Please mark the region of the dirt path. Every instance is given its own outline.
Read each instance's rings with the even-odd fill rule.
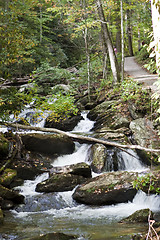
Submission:
[[[143,84],[144,88],[148,88],[152,90],[152,92],[153,92],[157,91],[157,86],[153,83],[158,79],[158,75],[154,74],[150,74],[135,62],[135,58],[133,57],[126,57],[125,59],[124,70],[126,74],[134,79],[139,82]]]

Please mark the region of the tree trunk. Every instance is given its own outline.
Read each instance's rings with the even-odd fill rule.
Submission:
[[[88,32],[87,22],[86,21],[87,17],[86,2],[87,1],[83,0],[81,2],[82,9],[84,12],[82,19],[83,20],[85,21],[85,28],[83,30],[83,35],[85,44],[85,48],[87,63],[87,75],[88,91],[88,99],[90,103],[90,84],[91,86],[90,80],[91,82],[90,78],[91,80],[90,75],[90,58],[89,47]]]
[[[151,0],[152,16],[153,29],[155,45],[156,61],[157,70],[160,70],[160,33],[159,29],[160,23],[160,14],[159,12],[160,8],[158,4],[156,7],[156,3],[157,5],[159,1],[157,0]]]
[[[29,126],[24,125],[16,123],[12,123],[0,122],[0,124],[5,126],[9,126],[16,129],[16,130],[21,129],[33,130],[38,131],[54,133],[62,134],[67,136],[73,140],[73,141],[77,141],[81,143],[85,143],[92,144],[98,143],[102,144],[106,146],[111,146],[116,147],[122,149],[131,149],[136,150],[134,149],[142,150],[147,152],[160,153],[160,149],[153,149],[142,147],[138,145],[123,145],[115,142],[111,142],[106,140],[97,139],[92,137],[88,137],[80,135],[72,134],[73,133],[64,132],[64,131],[52,128],[44,128]]]
[[[42,43],[43,30],[42,25],[42,7],[41,4],[39,8],[40,12],[40,21],[39,19],[40,23],[40,43]]]
[[[127,9],[127,29],[128,43],[129,52],[130,56],[134,56],[132,42],[132,35],[131,20],[130,22],[131,17],[131,13],[129,9]]]
[[[116,20],[115,18],[116,24],[116,32],[117,30],[116,37],[116,45],[117,53],[121,53],[121,45],[122,47],[121,40],[121,23],[120,8],[120,1],[118,0],[117,3],[117,8],[115,9],[116,15]]]
[[[105,18],[102,6],[101,0],[96,0],[96,2],[99,18],[101,22],[101,26],[103,33],[104,37],[108,50],[110,60],[111,68],[113,76],[113,83],[116,83],[120,81],[120,73],[117,58],[113,48],[113,46],[110,35],[107,24]]]
[[[123,19],[123,0],[121,0],[121,40],[122,48],[121,46],[122,51],[122,55],[121,68],[121,79],[123,82],[124,78],[124,34]]]

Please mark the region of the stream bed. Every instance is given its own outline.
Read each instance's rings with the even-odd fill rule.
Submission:
[[[35,180],[26,180],[22,186],[17,187],[21,194],[25,196],[25,204],[17,206],[15,209],[8,211],[4,211],[5,215],[4,225],[0,227],[0,240],[21,240],[37,236],[46,233],[59,232],[71,235],[76,235],[78,240],[117,240],[121,239],[130,240],[132,235],[146,231],[147,231],[147,224],[126,224],[118,223],[120,220],[128,216],[138,210],[148,208],[155,212],[160,210],[160,197],[155,195],[151,196],[148,196],[144,193],[139,191],[131,202],[107,206],[89,206],[76,203],[72,198],[73,191],[57,193],[39,193],[35,192],[35,188],[38,183],[48,178],[48,173],[44,173],[36,178]],[[61,156],[54,160],[52,166],[63,166],[81,162],[88,162],[88,153],[89,145],[76,143],[76,148],[73,154]],[[135,171],[144,171],[147,166],[142,165],[135,153],[132,150],[133,157],[125,152],[119,152],[120,165],[120,170]],[[94,123],[87,118],[85,113],[84,118],[72,132],[88,133],[92,128]]]

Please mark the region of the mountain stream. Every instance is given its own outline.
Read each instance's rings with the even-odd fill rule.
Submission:
[[[149,196],[142,192],[137,193],[132,202],[117,204],[118,205],[102,206],[89,206],[76,203],[72,198],[73,191],[58,193],[46,193],[44,194],[35,192],[35,188],[38,183],[48,178],[48,174],[44,173],[32,181],[29,180],[25,181],[23,185],[16,188],[19,189],[21,194],[25,196],[25,204],[18,206],[14,209],[9,211],[5,211],[5,220],[4,225],[0,227],[0,240],[21,240],[32,237],[51,232],[60,232],[71,235],[76,235],[78,240],[117,240],[121,239],[128,240],[132,238],[130,236],[143,230],[147,230],[147,225],[139,224],[124,224],[118,223],[120,220],[128,216],[138,210],[146,208],[149,208],[153,211],[160,211],[160,197],[155,195]],[[63,166],[80,162],[88,162],[88,151],[90,147],[89,145],[76,143],[76,148],[73,154],[61,156],[54,160],[53,166]],[[131,153],[136,157],[133,157],[125,152],[120,151],[118,154],[120,164],[119,165],[120,170],[135,171],[143,171],[147,168],[141,164],[137,155],[132,151]],[[81,133],[92,134],[90,131],[95,123],[86,118],[86,113],[83,115],[84,119],[80,121],[73,131]],[[112,158],[112,154],[110,154],[110,158]]]

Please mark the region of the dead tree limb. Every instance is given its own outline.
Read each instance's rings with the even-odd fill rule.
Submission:
[[[123,149],[131,149],[136,150],[136,149],[148,152],[156,153],[160,153],[160,149],[155,149],[143,147],[139,145],[125,145],[113,142],[112,142],[105,140],[97,139],[92,137],[88,137],[76,134],[65,132],[64,131],[52,128],[44,128],[29,126],[22,125],[17,123],[14,123],[0,122],[1,125],[7,126],[17,129],[15,130],[21,129],[32,130],[44,132],[56,133],[65,135],[72,139],[74,141],[76,141],[82,143],[94,144],[97,143],[102,144],[106,146],[111,146]]]

